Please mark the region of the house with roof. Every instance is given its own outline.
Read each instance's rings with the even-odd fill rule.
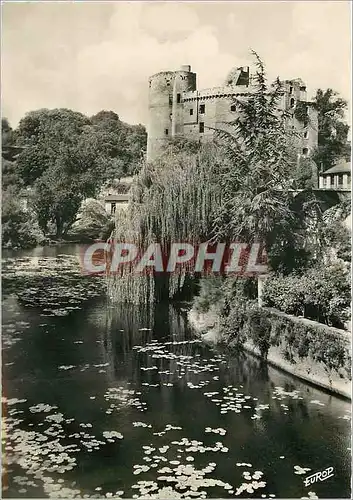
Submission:
[[[107,186],[102,190],[100,194],[99,199],[105,207],[106,212],[110,215],[114,215],[116,211],[122,209],[126,209],[129,203],[131,194],[131,188],[133,181],[133,176],[129,177],[125,177],[120,179],[116,179],[111,185]]]
[[[129,203],[130,197],[129,193],[124,193],[110,194],[110,193],[105,196],[104,197],[104,204],[106,212],[111,215],[114,215],[118,209],[125,209],[127,208]]]
[[[338,191],[351,191],[351,166],[349,161],[348,163],[345,159],[341,159],[337,164],[325,171],[319,174],[319,189],[331,190]]]

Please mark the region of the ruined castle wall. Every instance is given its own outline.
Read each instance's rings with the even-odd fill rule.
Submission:
[[[227,124],[235,119],[235,113],[231,108],[234,97],[240,98],[249,94],[249,87],[231,87],[227,86],[185,94],[184,99],[184,136],[191,139],[207,140],[214,135],[215,129],[227,129]],[[189,114],[192,108],[193,114]]]
[[[147,153],[147,160],[151,160],[157,157],[170,138],[183,136],[187,139],[206,141],[214,136],[215,129],[228,129],[227,124],[235,119],[236,113],[233,106],[234,98],[245,99],[255,90],[248,78],[248,73],[243,72],[246,77],[240,85],[229,85],[200,90],[196,90],[196,74],[191,72],[190,66],[183,66],[179,71],[162,72],[152,76],[149,80],[149,119]],[[292,118],[288,121],[288,128],[296,132],[295,147],[299,155],[306,156],[310,155],[317,145],[318,137],[317,111],[307,100],[305,83],[300,79],[285,80],[282,94],[279,104],[280,109],[288,111]],[[297,102],[307,103],[308,120],[298,119],[296,112]]]

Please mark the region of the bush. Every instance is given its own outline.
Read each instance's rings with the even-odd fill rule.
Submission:
[[[30,212],[26,212],[22,209],[18,200],[18,193],[6,191],[3,195],[2,214],[2,246],[5,248],[31,248],[44,241],[44,237],[39,229],[34,216]]]
[[[257,296],[257,285],[256,278],[242,277],[237,278],[216,276],[210,276],[199,280],[199,293],[194,300],[194,308],[201,312],[206,312],[213,306],[217,306],[219,309],[222,317],[227,317],[234,303],[238,304],[243,302],[255,299]]]
[[[351,301],[350,284],[350,275],[349,270],[343,262],[338,261],[328,266],[320,265],[306,271],[303,275],[277,276],[273,276],[266,281],[264,289],[264,299],[265,305],[276,308],[288,314],[298,315],[339,328],[343,328],[345,323],[349,318],[349,310]]]
[[[249,332],[250,337],[254,343],[259,349],[262,357],[266,359],[270,343],[271,323],[264,311],[256,306],[254,306],[248,309],[248,323],[247,327]]]
[[[257,303],[253,301],[238,301],[231,309],[228,316],[221,319],[220,325],[223,338],[225,342],[231,342],[233,346],[241,346],[247,340],[251,339],[254,344],[260,351],[261,357],[266,359],[268,350],[270,346],[271,323],[267,317],[266,312],[262,309],[258,308]]]
[[[212,306],[216,305],[220,305],[223,299],[223,296],[221,292],[222,278],[210,276],[206,278],[200,279],[199,284],[199,295],[195,297],[194,302],[194,307],[196,311],[203,312],[207,312]]]
[[[106,211],[104,206],[98,201],[94,199],[87,199],[83,204],[76,221],[73,225],[68,234],[82,240],[107,239],[114,228],[114,217],[109,215]]]

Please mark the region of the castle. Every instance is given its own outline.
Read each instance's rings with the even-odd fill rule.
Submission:
[[[195,140],[207,140],[214,135],[214,129],[221,128],[225,122],[230,122],[234,120],[235,112],[234,97],[245,98],[254,91],[249,67],[234,68],[228,75],[223,86],[201,90],[197,90],[196,79],[196,73],[192,72],[188,64],[175,71],[166,71],[155,74],[149,78],[149,119],[147,153],[147,161],[157,158],[170,137],[183,137]],[[297,147],[298,154],[305,157],[317,146],[318,138],[318,123],[317,112],[312,103],[307,101],[306,86],[300,78],[284,81],[282,98],[279,104],[279,108],[288,110],[292,116],[287,126],[298,132]],[[298,114],[296,110],[299,102],[304,106],[304,113]]]

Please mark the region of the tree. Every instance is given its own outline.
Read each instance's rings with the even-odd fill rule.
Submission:
[[[14,144],[14,136],[13,131],[7,119],[2,117],[2,126],[1,133],[2,145],[2,189],[3,191],[12,186],[13,190],[18,190],[22,187],[23,183],[18,171],[16,164],[14,160],[14,155],[11,149]]]
[[[318,176],[317,167],[316,163],[310,158],[306,157],[300,157],[294,170],[293,171],[293,189],[310,189],[317,188],[317,180]]]
[[[66,109],[42,109],[28,113],[20,122],[16,132],[16,136],[17,144],[24,147],[17,160],[19,171],[23,180],[26,185],[31,185],[49,169],[68,147],[75,149],[80,137],[89,125],[89,120],[83,114]]]
[[[235,98],[234,103],[237,111],[234,121],[217,131],[218,141],[229,161],[220,172],[220,180],[222,188],[222,200],[214,222],[214,240],[232,241],[239,240],[248,243],[260,241],[264,244],[268,254],[270,267],[287,274],[296,269],[308,266],[314,256],[312,246],[308,239],[314,226],[315,231],[322,214],[318,200],[313,191],[316,168],[312,160],[298,159],[296,153],[297,134],[289,125],[293,116],[287,111],[281,109],[280,100],[283,93],[282,83],[278,79],[270,85],[267,81],[264,64],[254,51],[257,69],[254,79],[254,91],[249,96]],[[301,196],[297,196],[297,189],[305,189]]]
[[[330,208],[324,212],[322,220],[320,222],[318,233],[318,241],[320,248],[320,254],[323,260],[328,261],[339,259],[341,259],[346,262],[351,262],[351,232],[348,228],[348,224],[347,220],[351,214],[351,200],[344,200],[344,201]]]
[[[4,191],[11,186],[16,189],[17,193],[23,185],[22,179],[19,174],[17,166],[15,162],[7,160],[3,158],[2,161],[2,190]]]
[[[51,222],[55,223],[57,237],[63,237],[75,221],[78,209],[85,198],[96,196],[103,184],[109,179],[118,178],[129,173],[135,172],[142,156],[146,138],[145,128],[140,125],[131,126],[121,122],[117,114],[111,111],[101,111],[89,119],[81,113],[66,109],[40,109],[29,113],[21,120],[17,129],[13,132],[7,120],[2,120],[2,143],[20,148],[20,152],[15,163],[3,162],[3,173],[6,186],[15,184],[19,187],[31,187],[33,191],[33,206],[37,214],[39,227],[46,233]]]
[[[343,99],[332,89],[329,88],[324,91],[322,89],[318,89],[314,100],[316,108],[318,112],[318,148],[314,155],[314,160],[318,165],[320,170],[326,170],[332,166],[339,157],[345,157],[348,161],[350,158],[350,145],[347,140],[349,128],[348,124],[344,120],[344,115],[347,108],[347,102]]]
[[[95,196],[107,177],[107,173],[111,167],[114,155],[119,155],[119,148],[122,140],[117,130],[121,128],[121,133],[125,133],[118,116],[111,112],[103,112],[92,121],[80,113],[65,109],[59,109],[49,110],[45,109],[29,113],[22,119],[16,132],[18,142],[25,147],[18,159],[18,168],[25,185],[33,186],[35,191],[33,199],[35,209],[38,215],[38,222],[43,231],[47,231],[49,222],[55,222],[57,238],[65,235],[74,221],[81,202],[87,197]]]
[[[2,118],[1,122],[2,142],[2,149],[3,149],[14,144],[14,137],[13,130],[11,127],[7,118]]]
[[[144,252],[151,243],[158,242],[164,255],[169,255],[171,244],[175,242],[187,242],[196,245],[210,238],[215,207],[218,207],[221,194],[218,179],[219,164],[224,161],[215,145],[209,143],[200,145],[197,152],[191,154],[189,148],[185,145],[177,152],[173,140],[158,159],[142,167],[132,187],[131,203],[122,216],[116,219],[114,240],[134,243]],[[160,273],[137,276],[127,267],[123,269],[121,277],[112,276],[108,284],[111,296],[116,297],[120,300],[135,302],[157,302],[183,296],[192,289],[193,265],[189,262],[174,274]]]
[[[145,150],[147,141],[147,136],[145,128],[141,125],[132,126],[125,123],[120,120],[118,115],[112,111],[101,111],[90,118],[91,123],[95,134],[100,137],[100,143],[105,153],[110,160],[107,171],[106,176],[108,180],[119,178],[125,175],[130,175],[137,172]]]
[[[292,207],[293,172],[297,167],[297,159],[294,152],[295,133],[286,125],[290,117],[287,112],[280,109],[279,103],[282,93],[282,85],[278,78],[273,84],[268,84],[263,63],[254,51],[257,69],[254,79],[255,90],[246,98],[235,98],[234,102],[237,112],[235,120],[217,132],[218,140],[229,160],[221,171],[220,177],[223,199],[214,223],[214,240],[241,240],[246,242],[261,241],[265,243],[268,251],[274,246],[286,247],[286,240],[291,241],[291,249],[296,248],[298,243],[293,241],[296,234],[293,229],[298,229],[301,223]]]
[[[48,222],[53,221],[56,226],[56,236],[59,238],[65,235],[75,220],[77,212],[83,200],[87,197],[91,197],[96,195],[103,181],[106,165],[106,159],[98,153],[95,143],[97,139],[82,134],[75,146],[68,147],[63,146],[58,157],[34,184],[34,206],[38,216],[39,224],[43,231],[47,232]]]

